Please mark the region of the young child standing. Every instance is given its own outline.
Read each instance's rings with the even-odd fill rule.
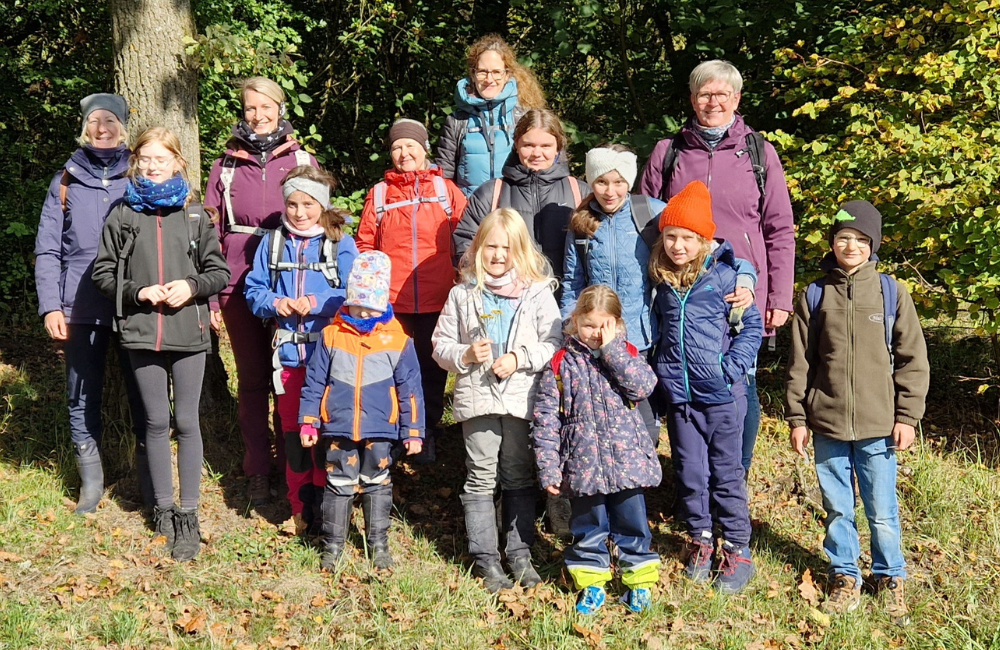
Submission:
[[[360,254],[353,263],[347,285],[347,297],[332,324],[323,329],[321,341],[310,358],[300,398],[300,442],[305,449],[313,446],[322,435],[325,455],[326,481],[322,504],[323,569],[334,569],[344,549],[355,494],[361,492],[367,542],[376,569],[387,569],[393,565],[387,535],[392,504],[391,466],[393,446],[402,441],[410,455],[420,453],[424,432],[424,410],[419,365],[413,343],[395,319],[388,300],[391,270],[389,258],[382,252],[372,251]]]
[[[229,272],[210,219],[203,215],[201,206],[189,204],[190,189],[185,176],[186,165],[177,136],[165,128],[149,128],[138,137],[130,163],[125,198],[110,213],[105,224],[92,278],[99,291],[116,302],[116,322],[145,408],[147,423],[147,452],[155,500],[154,523],[157,534],[164,536],[174,559],[181,561],[193,560],[200,548],[200,529],[197,512],[203,457],[203,444],[200,430],[199,407],[206,354],[211,348],[208,299],[228,285]],[[180,504],[175,507],[170,439],[171,411],[177,433]],[[171,410],[171,383],[174,402]]]
[[[323,458],[313,460],[312,451],[301,446],[297,428],[300,393],[309,359],[324,328],[344,303],[348,275],[358,252],[352,237],[344,233],[345,214],[330,205],[330,194],[335,184],[332,175],[304,164],[292,170],[281,183],[286,207],[280,226],[263,237],[257,249],[253,266],[246,279],[245,297],[253,314],[262,319],[273,319],[275,325],[273,367],[279,417],[289,431],[284,434],[286,464],[285,473],[292,516],[290,528],[300,535],[309,528],[318,531],[321,518],[320,507],[326,476]]]
[[[573,543],[562,555],[580,595],[576,608],[582,614],[592,614],[605,604],[605,585],[612,577],[607,541],[610,537],[618,548],[623,583],[628,589],[621,599],[631,611],[643,611],[651,604],[651,588],[658,580],[659,557],[651,548],[651,537],[642,489],[658,485],[663,477],[655,448],[636,405],[651,394],[657,378],[637,348],[626,340],[621,301],[612,289],[604,285],[593,285],[580,293],[567,330],[568,337],[543,372],[535,406],[533,436],[540,483],[550,494],[570,497]]]
[[[725,298],[736,289],[738,264],[731,245],[715,238],[710,191],[701,181],[693,181],[669,201],[658,221],[661,233],[650,259],[650,276],[659,286],[654,308],[661,324],[654,365],[669,402],[667,419],[677,491],[679,513],[691,536],[686,574],[697,583],[712,580],[712,564],[716,546],[713,532],[717,526],[723,537],[713,586],[721,592],[734,593],[743,589],[755,573],[748,546],[751,528],[742,459],[742,433],[746,405],[747,371],[752,366],[762,339],[762,320],[756,306],[750,305],[743,314],[741,327],[729,324],[732,307]]]
[[[858,200],[845,203],[837,214],[828,238],[832,249],[820,263],[825,276],[811,287],[797,302],[786,384],[787,415],[792,449],[803,456],[812,430],[816,470],[827,515],[824,549],[830,561],[831,591],[823,609],[837,615],[857,609],[861,600],[861,575],[857,564],[860,548],[855,516],[855,477],[871,531],[872,570],[879,590],[886,594],[886,611],[893,623],[904,626],[910,618],[904,595],[905,570],[896,489],[896,450],[905,450],[914,442],[915,427],[923,416],[929,381],[929,366],[924,338],[914,304],[904,285],[876,271],[881,236],[881,215],[870,202]]]
[[[455,420],[462,423],[468,473],[462,497],[470,550],[474,560],[474,572],[492,593],[512,586],[501,567],[494,500],[498,482],[503,491],[503,531],[506,560],[515,579],[527,588],[541,581],[531,562],[530,550],[534,541],[536,488],[530,437],[532,411],[540,373],[559,345],[561,323],[548,261],[533,244],[522,217],[514,210],[503,208],[486,215],[460,265],[464,281],[451,290],[433,334],[434,358],[444,369],[456,373],[453,410]]]

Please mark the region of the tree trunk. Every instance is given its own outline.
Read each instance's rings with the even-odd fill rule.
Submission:
[[[115,59],[115,75],[118,92],[126,98],[130,108],[129,131],[133,138],[147,127],[160,126],[168,128],[178,136],[187,165],[187,171],[191,187],[200,190],[200,152],[197,113],[197,90],[198,70],[185,53],[184,39],[195,35],[196,29],[189,0],[111,0]]]

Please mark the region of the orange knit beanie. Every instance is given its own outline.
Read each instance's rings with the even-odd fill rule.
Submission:
[[[695,180],[689,183],[682,191],[671,198],[662,212],[659,219],[659,228],[661,232],[668,226],[682,227],[692,231],[708,239],[713,239],[716,228],[712,215],[711,196],[707,187],[703,182]]]

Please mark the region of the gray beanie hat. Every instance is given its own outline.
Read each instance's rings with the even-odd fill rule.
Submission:
[[[123,126],[127,124],[128,113],[129,114],[126,101],[121,95],[106,93],[96,93],[87,96],[80,101],[82,119],[86,121],[93,111],[102,109],[110,112],[116,116]]]
[[[834,218],[828,237],[828,240],[832,247],[836,233],[845,228],[854,228],[871,239],[871,252],[874,256],[880,247],[882,235],[881,230],[881,224],[882,218],[880,213],[870,202],[863,200],[854,200],[843,204]]]

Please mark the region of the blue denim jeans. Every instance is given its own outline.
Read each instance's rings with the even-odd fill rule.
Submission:
[[[860,580],[861,576],[857,563],[860,552],[860,544],[855,515],[856,497],[854,486],[855,475],[871,533],[872,573],[878,576],[906,577],[905,562],[901,547],[901,532],[896,487],[897,463],[891,437],[852,441],[838,441],[823,435],[814,435],[816,470],[827,514],[824,550],[830,559],[830,575],[843,574]]]
[[[756,367],[747,374],[746,413],[744,417],[742,438],[743,442],[741,463],[744,470],[744,475],[747,479],[760,426],[761,410],[756,378]]]

